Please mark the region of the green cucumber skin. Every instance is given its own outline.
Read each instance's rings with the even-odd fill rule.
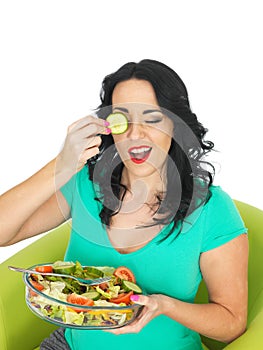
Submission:
[[[96,277],[94,278],[99,277],[103,277],[104,275],[104,273],[100,270],[92,266],[87,266],[83,268],[85,272],[89,275]]]
[[[69,275],[74,273],[75,269],[75,263],[70,262],[63,264],[63,262],[62,262],[58,264],[57,263],[53,264],[53,272],[61,274],[69,274]]]
[[[90,299],[94,300],[98,300],[100,298],[100,294],[99,293],[94,291],[95,292],[87,292],[82,295]]]
[[[130,281],[123,280],[122,285],[123,289],[128,292],[131,291],[136,292],[134,293],[141,294],[142,292],[142,291],[140,287],[134,283]]]

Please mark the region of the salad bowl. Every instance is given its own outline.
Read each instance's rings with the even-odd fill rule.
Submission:
[[[41,264],[30,267],[30,270],[42,271],[44,272],[52,268],[52,270],[62,274],[66,270],[69,274],[69,266],[73,275],[92,278],[101,277],[110,277],[110,281],[96,286],[84,286],[70,278],[67,278],[37,274],[24,273],[23,278],[26,288],[26,293],[25,297],[27,305],[34,314],[44,320],[62,327],[66,327],[85,330],[106,329],[118,328],[126,325],[132,322],[138,317],[142,310],[143,306],[134,303],[130,300],[130,296],[134,293],[138,294],[142,292],[141,288],[136,284],[134,276],[130,270],[125,267],[114,268],[112,267],[101,267],[81,266],[78,262],[74,263],[70,262],[57,262],[53,264]],[[131,273],[131,279],[127,273],[123,275],[123,269],[127,272]],[[53,269],[53,267],[61,265],[61,269]]]

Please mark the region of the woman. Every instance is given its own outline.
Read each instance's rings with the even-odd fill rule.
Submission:
[[[55,343],[60,343],[62,349],[84,349],[97,346],[98,340],[108,347],[119,346],[128,349],[202,349],[199,333],[224,342],[230,342],[244,332],[246,324],[247,306],[247,267],[248,245],[245,227],[230,197],[219,187],[214,186],[212,172],[204,168],[210,165],[204,161],[204,155],[213,148],[213,143],[203,141],[206,131],[191,111],[186,88],[177,74],[164,64],[151,60],[144,60],[138,63],[128,63],[104,79],[101,94],[101,105],[97,112],[98,117],[90,116],[82,119],[70,126],[63,149],[57,157],[29,179],[3,195],[0,202],[3,221],[2,245],[8,245],[52,228],[72,217],[72,233],[64,260],[78,260],[83,264],[96,265],[127,266],[134,272],[139,285],[143,287],[148,295],[134,296],[132,300],[145,306],[140,317],[130,325],[110,331],[82,331],[67,329],[63,332],[59,331],[43,342],[41,349],[52,349]],[[128,121],[128,129],[122,134],[112,135],[109,123],[104,120],[110,112],[125,114]],[[195,295],[202,277],[206,283],[209,294],[209,303],[200,305],[194,304]],[[10,209],[17,214],[15,222]]]

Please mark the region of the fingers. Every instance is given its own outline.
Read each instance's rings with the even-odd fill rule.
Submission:
[[[151,298],[144,295],[140,295],[134,294],[135,295],[131,295],[130,299],[137,304],[144,305],[146,306],[150,304],[151,300]]]
[[[137,333],[153,318],[151,313],[150,313],[145,309],[143,309],[143,310],[138,318],[129,325],[123,327],[110,330],[108,330],[106,331],[114,334],[117,335],[129,333]]]
[[[79,160],[80,166],[81,168],[87,161],[87,160],[93,157],[98,154],[99,154],[100,151],[98,147],[91,147],[93,148],[89,148],[82,153]]]
[[[139,317],[129,325],[123,327],[107,331],[117,335],[128,333],[137,333],[148,323],[155,317],[158,315],[157,309],[158,309],[157,301],[153,296],[149,297],[144,295],[133,295],[129,298],[137,304],[143,305],[144,307]]]
[[[99,135],[102,134],[108,135],[111,131],[107,128],[109,123],[100,118],[96,118],[92,116],[87,116],[75,122],[68,127],[68,131],[63,148],[58,157],[56,173],[60,173],[67,169],[67,173],[71,172],[73,174],[82,169],[87,160],[95,156],[100,152],[99,147],[103,141]]]
[[[97,136],[95,137],[94,137],[87,139],[87,143],[86,144],[85,149],[81,154],[78,161],[81,165],[82,167],[87,161],[87,160],[93,157],[98,154],[100,153],[99,147],[101,143],[102,142],[101,137]]]
[[[95,147],[99,147],[101,145],[102,141],[101,137],[99,136],[95,136],[87,138],[85,146],[85,149],[91,148],[95,146]]]
[[[72,133],[84,129],[83,132],[85,132],[89,131],[89,135],[94,135],[103,133],[104,134],[108,134],[109,132],[107,131],[109,124],[108,122],[102,119],[93,117],[94,116],[87,116],[85,117],[80,119],[75,122],[68,127],[68,133]]]
[[[96,155],[100,152],[99,147],[101,143],[102,142],[101,137],[97,136],[98,137],[94,137],[87,140],[87,143],[84,151],[81,153],[80,160],[85,161],[85,163],[90,158]]]

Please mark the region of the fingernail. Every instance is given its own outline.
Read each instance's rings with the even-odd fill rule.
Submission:
[[[109,134],[113,131],[109,128],[106,128],[105,132]]]
[[[130,301],[131,300],[135,302],[139,300],[139,295],[131,295],[130,297]]]
[[[105,120],[104,123],[105,127],[109,126],[111,124],[109,122]]]

